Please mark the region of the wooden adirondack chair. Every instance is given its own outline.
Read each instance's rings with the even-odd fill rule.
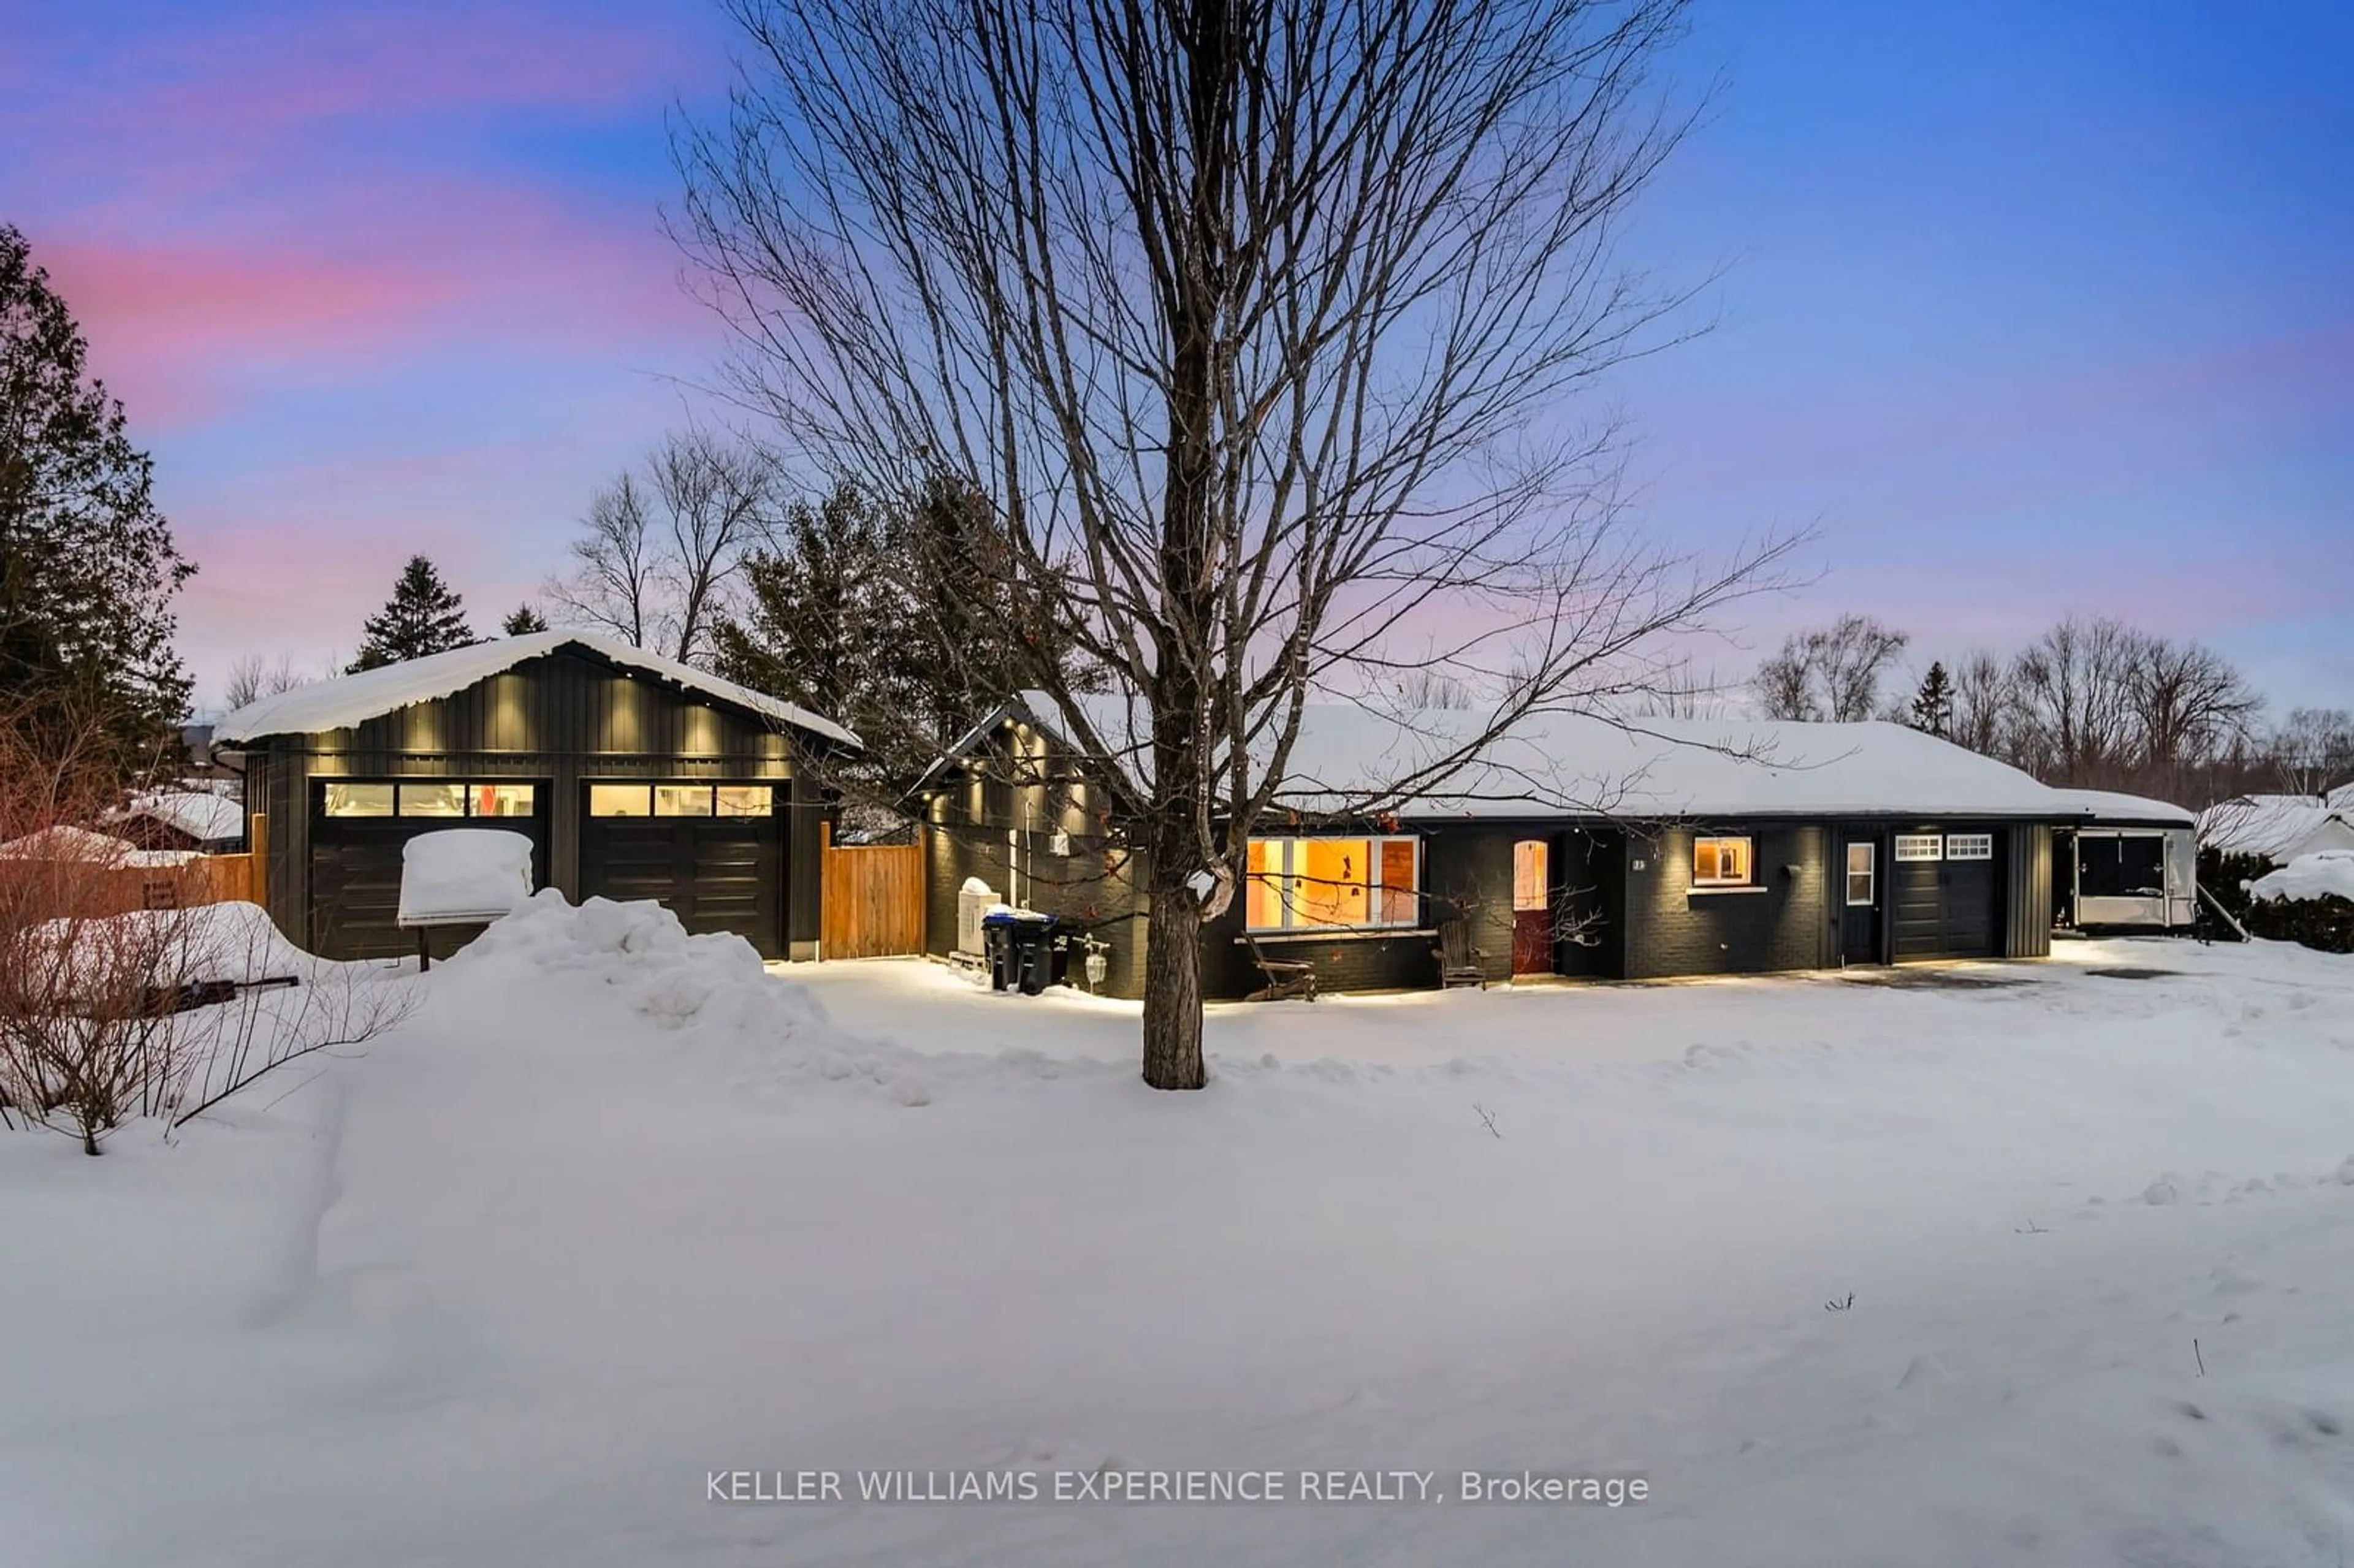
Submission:
[[[1248,1001],[1282,1000],[1295,997],[1312,1001],[1317,999],[1318,984],[1314,966],[1307,961],[1269,959],[1255,939],[1246,934],[1243,939],[1249,955],[1267,983],[1245,998]]]
[[[1434,951],[1439,964],[1442,988],[1473,985],[1485,989],[1487,982],[1483,951],[1472,945],[1470,921],[1461,915],[1441,919],[1437,927],[1438,943]]]

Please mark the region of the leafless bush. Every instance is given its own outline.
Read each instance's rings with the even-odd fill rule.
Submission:
[[[102,771],[84,768],[81,748],[28,738],[29,730],[0,722],[0,1126],[65,1132],[94,1156],[109,1134],[143,1117],[177,1127],[289,1061],[376,1036],[406,1016],[411,999],[405,982],[378,971],[318,962],[284,943],[253,905],[143,907],[158,888],[177,903],[169,863],[86,827],[113,803]]]

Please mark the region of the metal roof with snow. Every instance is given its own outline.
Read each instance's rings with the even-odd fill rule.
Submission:
[[[860,746],[857,735],[830,718],[613,638],[567,629],[508,637],[301,686],[255,702],[223,717],[214,726],[214,744],[231,747],[275,736],[310,734],[348,728],[416,704],[445,698],[528,661],[568,650],[579,652],[620,669],[655,677],[724,705],[845,745]]]

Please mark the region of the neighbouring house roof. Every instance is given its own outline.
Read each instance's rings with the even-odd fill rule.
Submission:
[[[824,716],[612,638],[575,630],[553,630],[505,638],[305,685],[262,699],[221,718],[214,726],[214,743],[226,746],[283,735],[304,735],[351,727],[412,705],[447,697],[532,659],[573,649],[617,667],[653,676],[722,704],[849,746],[861,744],[854,732]]]
[[[2196,825],[2198,815],[2190,810],[2154,799],[2110,791],[2063,788],[2054,789],[2054,793],[2084,808],[2096,822],[2144,825],[2159,824],[2189,828]]]
[[[98,864],[143,867],[179,865],[202,857],[197,851],[142,849],[122,839],[76,826],[61,824],[42,829],[0,844],[0,859],[49,862],[93,863]]]
[[[212,791],[160,790],[135,796],[117,820],[148,817],[173,828],[199,842],[216,842],[238,839],[246,832],[244,811],[240,800]]]
[[[2354,848],[2354,818],[2334,808],[2324,797],[2268,794],[2245,796],[2214,805],[2200,814],[2199,828],[2201,843],[2227,853],[2254,854],[2281,863],[2316,850]]]
[[[1726,719],[1629,719],[1584,715],[1532,715],[1450,777],[1401,794],[1399,787],[1487,726],[1484,713],[1445,710],[1396,714],[1338,702],[1308,707],[1277,802],[1283,808],[1313,813],[1373,808],[1415,821],[1594,816],[1635,819],[1781,816],[1903,815],[2008,817],[2059,821],[2095,817],[2092,804],[2043,785],[2021,770],[1909,727],[1890,723],[1813,724]],[[1084,716],[1140,782],[1148,754],[1125,702],[1115,698],[1092,701]],[[1041,694],[1026,694],[992,715],[960,741],[950,756],[973,752],[1001,724],[1021,718],[1061,739],[1053,705]]]

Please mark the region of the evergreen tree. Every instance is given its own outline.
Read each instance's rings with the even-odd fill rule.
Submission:
[[[511,637],[531,634],[548,630],[548,624],[543,614],[532,604],[525,602],[511,612],[500,622],[503,634]]]
[[[350,670],[355,673],[474,644],[477,641],[467,623],[461,596],[449,588],[429,559],[420,555],[411,557],[397,582],[393,596],[383,609],[365,621],[361,649]]]
[[[152,460],[128,441],[123,408],[87,370],[87,343],[19,231],[0,224],[0,700],[18,725],[103,744],[101,765],[126,777],[169,757],[191,693],[191,680],[172,644],[176,625],[170,600],[196,568],[181,556],[152,500]]]
[[[1941,737],[1950,736],[1954,713],[1954,695],[1952,684],[1942,662],[1934,662],[1912,701],[1909,722],[1914,727]]]
[[[1010,694],[1009,682],[1023,666],[1016,649],[1044,648],[1049,656],[1072,661],[1070,640],[1042,607],[1052,600],[1020,584],[1002,523],[981,498],[946,485],[926,490],[902,509],[887,511],[847,484],[816,503],[790,507],[777,532],[778,546],[747,560],[743,612],[722,621],[714,636],[720,674],[843,722],[860,735],[867,748],[839,781],[894,803],[949,743]]]

